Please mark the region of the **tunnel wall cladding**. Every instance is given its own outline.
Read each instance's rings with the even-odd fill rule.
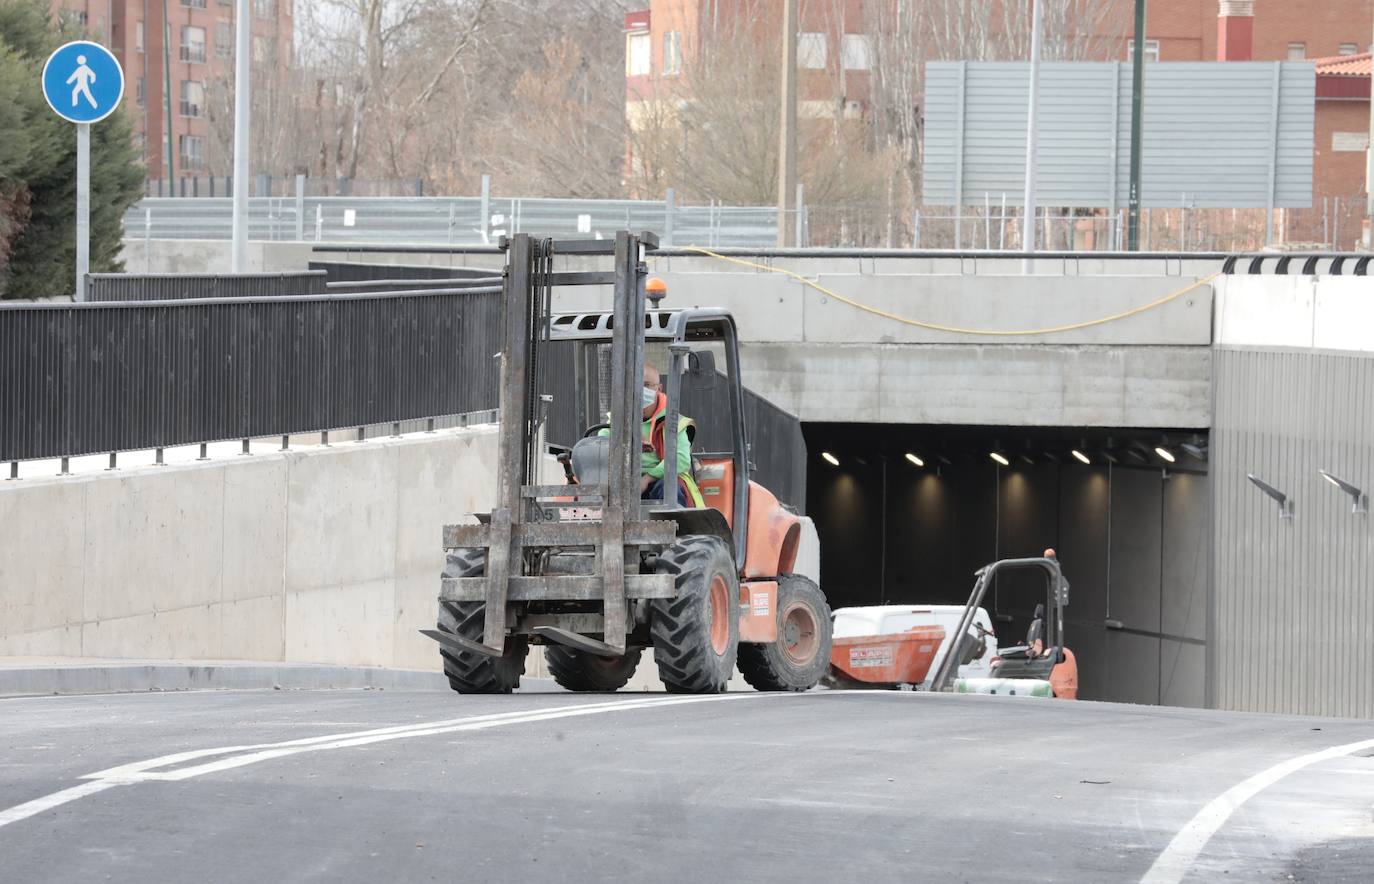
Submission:
[[[1225,708],[1374,718],[1374,644],[1369,636],[1374,617],[1374,526],[1369,515],[1354,514],[1352,498],[1320,478],[1323,469],[1369,493],[1374,482],[1374,358],[1366,354],[1228,347],[1219,347],[1215,353],[1216,421],[1212,436],[1216,490],[1214,652],[1215,705]],[[1278,503],[1246,479],[1252,473],[1292,499],[1292,517],[1282,519]]]

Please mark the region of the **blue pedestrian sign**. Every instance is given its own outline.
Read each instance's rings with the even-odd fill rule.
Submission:
[[[45,99],[53,111],[70,122],[87,124],[101,121],[115,110],[123,97],[125,84],[124,74],[117,60],[109,50],[99,44],[87,41],[74,41],[59,47],[48,58],[42,73],[42,86]]]

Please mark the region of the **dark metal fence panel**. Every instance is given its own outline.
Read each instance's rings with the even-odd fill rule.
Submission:
[[[427,292],[264,298],[213,298],[0,306],[0,460],[20,460],[130,450],[349,427],[487,410],[497,408],[501,295],[489,288]],[[757,480],[800,511],[805,503],[805,447],[798,419],[746,388],[744,416]],[[550,395],[548,441],[571,446],[586,428],[576,425],[572,344],[557,343],[547,349],[542,391]],[[683,411],[698,422],[697,451],[724,451],[730,448],[729,408],[723,376],[705,390],[684,383]]]
[[[805,511],[806,489],[806,450],[800,420],[746,387],[744,393],[744,415],[753,479],[775,494],[779,500],[801,512]],[[718,374],[716,383],[705,387],[692,383],[685,376],[682,388],[682,412],[693,419],[697,427],[694,451],[729,451],[733,442],[725,374]]]
[[[496,353],[501,296],[492,290],[398,295],[100,303],[0,307],[0,407],[0,459],[28,459],[126,450],[363,425],[492,409],[497,399]]]
[[[346,262],[310,261],[309,266],[312,271],[324,271],[329,283],[375,280],[408,280],[464,279],[487,277],[501,274],[500,268],[488,268],[453,266],[390,264],[366,264]]]
[[[304,272],[243,274],[88,274],[88,300],[95,302],[169,300],[173,299],[311,295],[325,293],[327,274],[319,269]]]

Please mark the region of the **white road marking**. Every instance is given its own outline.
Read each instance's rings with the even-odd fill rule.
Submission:
[[[0,812],[0,827],[19,821],[67,803],[105,790],[121,784],[118,780],[95,780],[62,790],[7,809]]]
[[[315,737],[272,743],[212,748],[182,752],[118,766],[81,777],[87,782],[0,811],[0,828],[65,804],[114,787],[149,781],[178,781],[300,753],[352,747],[387,741],[622,711],[716,701],[787,696],[783,694],[736,693],[690,697],[670,697],[571,705],[551,709],[514,711]],[[228,756],[192,766],[158,770],[214,756]]]
[[[1374,747],[1374,739],[1334,747],[1291,759],[1273,766],[1241,782],[1207,804],[1179,831],[1141,879],[1141,884],[1177,884],[1183,880],[1208,842],[1238,808],[1252,797],[1288,775],[1315,764]]]

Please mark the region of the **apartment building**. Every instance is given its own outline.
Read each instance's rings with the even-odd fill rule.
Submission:
[[[122,65],[126,79],[125,111],[133,125],[135,141],[143,151],[150,180],[193,175],[227,175],[232,170],[212,168],[207,164],[207,143],[210,135],[207,93],[218,87],[225,95],[234,75],[234,0],[52,0],[53,13],[75,16],[98,41],[111,48]],[[292,58],[293,0],[250,0],[252,64],[255,70],[288,67]]]

